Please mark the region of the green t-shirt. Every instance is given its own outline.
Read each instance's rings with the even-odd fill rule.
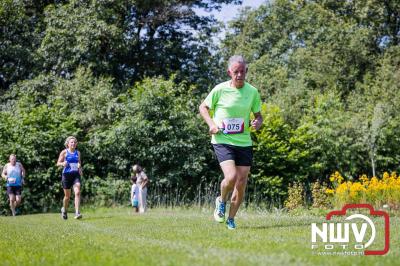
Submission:
[[[213,134],[212,137],[211,143],[216,144],[227,144],[244,147],[252,146],[249,127],[250,119],[250,112],[256,113],[261,111],[261,100],[257,89],[248,83],[246,81],[243,87],[239,89],[230,86],[230,81],[226,81],[214,87],[206,98],[204,102],[214,113],[212,118],[218,127],[223,129],[224,133]]]

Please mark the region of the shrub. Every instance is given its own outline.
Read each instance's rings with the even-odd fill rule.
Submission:
[[[288,193],[288,197],[286,201],[285,202],[285,206],[288,210],[292,210],[296,209],[300,207],[304,207],[305,206],[304,195],[304,188],[302,184],[298,183],[293,183],[290,187],[289,185]]]
[[[329,207],[330,205],[329,197],[328,196],[326,192],[327,187],[326,184],[322,184],[322,186],[318,181],[313,183],[312,184],[311,190],[312,198],[313,202],[312,207],[317,208],[325,209]]]

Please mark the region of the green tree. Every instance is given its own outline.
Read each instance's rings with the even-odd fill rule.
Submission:
[[[161,76],[167,78],[173,74],[177,74],[177,80],[186,80],[203,86],[210,83],[209,77],[217,66],[217,59],[212,56],[211,51],[214,46],[211,38],[219,29],[213,24],[217,21],[212,17],[202,17],[197,15],[193,8],[200,8],[208,10],[219,9],[223,3],[241,3],[237,0],[189,1],[176,0],[172,1],[158,0],[160,1],[135,0],[125,1],[71,1],[67,4],[61,5],[51,5],[46,8],[46,28],[39,52],[43,59],[45,71],[53,71],[58,74],[69,77],[80,65],[91,68],[96,75],[102,75],[112,76],[119,85],[131,84],[146,77]]]
[[[63,147],[65,136],[70,135],[80,135],[80,130],[77,126],[77,122],[72,117],[66,116],[64,112],[65,108],[63,102],[57,101],[50,107],[46,104],[42,104],[32,105],[32,95],[27,94],[19,99],[9,110],[1,112],[0,119],[0,127],[1,131],[0,142],[1,149],[0,156],[2,162],[7,162],[9,154],[15,153],[27,170],[26,183],[24,189],[24,201],[23,208],[29,212],[36,211],[46,211],[59,204],[61,200],[60,177],[61,174],[55,164],[59,152]],[[29,85],[27,81],[24,85],[34,86],[33,82]]]
[[[273,95],[294,80],[305,85],[307,89],[320,90],[337,89],[345,96],[354,89],[357,82],[362,81],[364,73],[374,68],[375,56],[379,54],[380,49],[376,41],[380,32],[360,24],[355,20],[349,19],[329,6],[325,6],[317,1],[291,1],[281,0],[261,6],[258,10],[246,10],[238,20],[232,22],[231,27],[232,33],[227,36],[223,46],[223,56],[227,57],[234,53],[243,53],[250,63],[250,81],[255,85],[260,88],[264,97]]]
[[[255,185],[259,185],[258,190],[262,191],[265,196],[277,202],[282,202],[282,197],[286,195],[287,187],[294,182],[304,182],[308,177],[310,173],[308,172],[307,163],[311,155],[311,147],[310,143],[314,136],[303,128],[293,129],[285,121],[282,114],[282,110],[275,105],[263,105],[262,110],[262,114],[264,118],[264,124],[259,132],[254,132],[255,141],[254,164],[254,168],[252,171],[252,176],[255,180]]]
[[[127,177],[131,166],[135,163],[139,163],[149,170],[148,174],[158,185],[173,186],[183,186],[189,190],[191,186],[198,185],[202,177],[213,176],[208,171],[211,156],[211,152],[207,145],[208,141],[207,131],[204,124],[197,115],[198,100],[193,93],[193,88],[184,83],[175,84],[173,79],[165,80],[155,79],[146,79],[142,82],[137,84],[125,94],[119,96],[121,106],[117,115],[118,119],[106,130],[97,131],[90,135],[90,144],[100,160],[103,173],[112,172]],[[215,164],[214,169],[218,168]]]
[[[32,76],[32,69],[34,65],[34,61],[35,45],[37,48],[38,37],[34,30],[30,17],[25,13],[25,9],[23,1],[18,1],[6,0],[0,2],[0,26],[1,26],[0,41],[0,96],[13,83],[19,80],[25,79]]]
[[[249,81],[260,88],[263,97],[269,103],[279,105],[286,124],[290,125],[293,130],[302,132],[314,137],[307,140],[310,155],[302,166],[311,179],[327,177],[331,171],[340,170],[344,175],[353,176],[366,172],[378,165],[393,169],[397,157],[392,147],[397,147],[397,139],[393,134],[398,123],[397,114],[392,107],[397,96],[396,76],[390,72],[397,73],[396,66],[398,43],[398,32],[399,4],[395,1],[370,1],[366,2],[344,1],[291,1],[281,0],[265,4],[256,10],[245,10],[230,26],[231,32],[224,41],[221,52],[224,57],[237,53],[243,53],[249,60]]]
[[[353,93],[349,99],[349,110],[354,118],[353,123],[355,131],[359,137],[358,141],[364,148],[362,152],[366,161],[370,162],[370,170],[363,169],[373,175],[382,174],[383,171],[398,171],[399,168],[398,163],[400,159],[396,151],[399,147],[400,142],[399,138],[395,132],[399,129],[399,112],[397,105],[399,98],[399,69],[398,64],[400,59],[399,48],[394,47],[387,50],[383,58],[378,61],[377,73],[366,75],[364,82],[359,85],[357,90]]]
[[[0,159],[6,161],[10,153],[15,153],[25,166],[28,172],[26,188],[24,190],[24,197],[27,203],[23,207],[30,211],[47,210],[59,205],[61,199],[60,172],[55,163],[61,150],[64,149],[64,142],[67,136],[72,135],[76,136],[80,142],[79,149],[82,153],[82,159],[84,167],[84,185],[86,180],[94,177],[96,173],[97,156],[91,152],[91,147],[87,145],[88,133],[104,128],[113,121],[113,104],[112,83],[110,79],[104,78],[95,78],[90,70],[81,68],[75,74],[73,79],[68,80],[52,75],[41,75],[32,80],[21,82],[14,86],[5,96],[7,104],[3,105],[3,111],[0,117],[0,144],[2,148],[0,152]],[[86,195],[89,199],[91,195]]]

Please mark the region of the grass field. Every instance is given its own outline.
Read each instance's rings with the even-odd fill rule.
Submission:
[[[332,256],[312,254],[310,247],[310,222],[322,222],[324,217],[312,216],[291,216],[279,213],[240,212],[237,218],[237,230],[232,231],[213,221],[210,209],[151,209],[148,213],[141,215],[133,215],[128,208],[84,210],[84,219],[74,220],[71,213],[67,221],[62,220],[59,214],[24,215],[15,217],[0,217],[0,265],[286,265],[397,265],[400,253],[399,234],[400,225],[397,217],[391,217],[391,245],[389,253],[384,256]]]

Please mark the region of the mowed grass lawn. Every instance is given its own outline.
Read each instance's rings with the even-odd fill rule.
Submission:
[[[277,213],[240,212],[237,218],[237,230],[232,231],[213,221],[210,210],[194,208],[190,209],[152,209],[142,215],[133,215],[128,207],[111,209],[85,210],[83,220],[74,220],[71,212],[67,221],[62,220],[59,214],[47,214],[25,215],[14,217],[0,217],[0,265],[286,265],[399,265],[399,227],[399,219],[391,216],[391,245],[389,253],[384,256],[329,256],[313,255],[310,248],[311,222],[322,222],[324,217],[312,216],[293,216]]]

